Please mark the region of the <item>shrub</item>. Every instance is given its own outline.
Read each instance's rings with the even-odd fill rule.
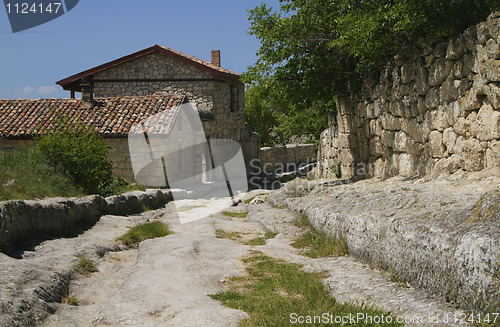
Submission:
[[[112,165],[107,159],[108,154],[110,147],[95,131],[91,126],[86,126],[78,121],[72,121],[68,118],[59,117],[56,122],[53,130],[42,129],[38,135],[34,137],[39,148],[51,165],[52,165],[74,180],[75,184],[81,186],[86,193],[91,194],[96,194],[107,195],[111,193],[111,186],[113,182],[112,173]]]

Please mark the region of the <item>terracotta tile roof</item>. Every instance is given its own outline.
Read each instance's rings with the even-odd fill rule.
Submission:
[[[174,95],[170,96],[152,95],[148,96],[105,98],[97,98],[95,106],[87,110],[81,100],[67,99],[44,99],[0,100],[0,137],[18,137],[29,136],[39,130],[42,126],[50,130],[59,115],[70,117],[70,122],[80,121],[85,124],[95,126],[98,133],[104,136],[113,136],[126,135],[132,126],[143,122],[148,118],[158,113],[163,112],[160,128],[155,133],[166,134],[170,132],[180,107],[184,100],[183,96]]]
[[[68,77],[56,82],[56,84],[61,86],[66,90],[81,91],[80,84],[83,77],[91,76],[97,73],[116,66],[153,53],[159,53],[163,54],[190,65],[196,68],[207,72],[215,78],[239,81],[241,77],[235,72],[218,66],[190,55],[185,54],[176,50],[166,47],[158,45],[154,45],[154,46],[103,64]]]

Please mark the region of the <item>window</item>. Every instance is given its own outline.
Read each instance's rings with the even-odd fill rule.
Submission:
[[[230,110],[231,112],[235,112],[239,110],[239,90],[238,86],[234,85],[231,85],[230,88]]]

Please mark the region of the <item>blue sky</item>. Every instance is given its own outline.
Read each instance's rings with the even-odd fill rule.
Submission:
[[[87,69],[157,44],[163,45],[208,61],[211,49],[220,49],[222,66],[242,74],[256,59],[256,53],[260,44],[258,40],[246,33],[250,25],[247,11],[264,2],[275,8],[279,4],[278,0],[244,0],[185,0],[181,1],[125,0],[81,0],[75,8],[59,18],[34,28],[13,34],[3,5],[0,12],[0,99],[69,97],[69,92],[56,85],[56,81]]]

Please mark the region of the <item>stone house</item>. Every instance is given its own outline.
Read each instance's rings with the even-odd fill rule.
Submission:
[[[0,153],[32,144],[31,134],[41,125],[49,128],[56,117],[56,113],[68,115],[74,120],[79,119],[83,122],[95,126],[97,130],[113,148],[109,158],[113,161],[114,174],[134,181],[127,141],[127,135],[131,127],[164,110],[170,110],[187,101],[196,106],[207,139],[226,139],[237,141],[241,146],[248,169],[250,161],[259,157],[260,136],[250,131],[244,120],[244,86],[238,74],[220,66],[220,50],[212,50],[212,61],[208,62],[166,47],[156,45],[151,47],[84,71],[61,80],[55,83],[71,92],[71,99],[5,100],[0,100]],[[75,92],[82,92],[81,100],[75,100]]]

